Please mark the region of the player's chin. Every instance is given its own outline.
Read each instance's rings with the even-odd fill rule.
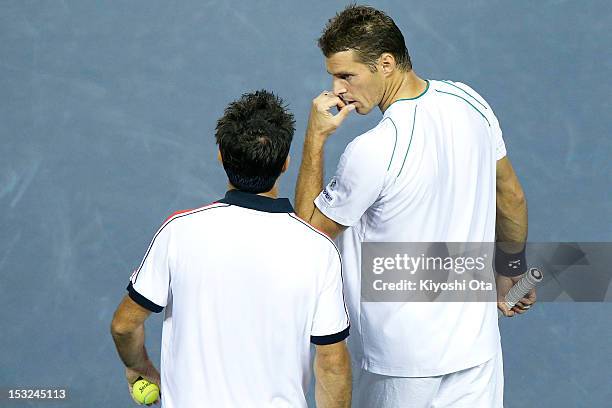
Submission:
[[[355,103],[355,112],[361,115],[367,115],[372,109],[372,107],[365,107],[360,104]]]

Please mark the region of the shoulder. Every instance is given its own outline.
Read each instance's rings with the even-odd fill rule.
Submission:
[[[462,82],[446,80],[431,80],[433,91],[439,94],[449,94],[460,98],[466,100],[466,101],[486,110],[491,110],[490,106],[484,98],[470,86]]]
[[[464,83],[447,80],[437,80],[432,82],[434,93],[441,98],[443,98],[450,103],[462,104],[465,106],[469,105],[483,116],[489,125],[497,124],[497,119],[490,105],[481,95],[468,85]]]
[[[374,128],[358,136],[348,144],[343,155],[358,157],[361,159],[366,159],[369,157],[376,157],[380,154],[387,154],[392,150],[397,140],[397,126],[393,119],[389,117],[384,117]]]
[[[193,219],[196,217],[201,216],[212,215],[214,212],[216,216],[219,211],[213,211],[230,207],[230,205],[224,203],[214,202],[204,206],[192,209],[188,209],[176,211],[169,215],[162,224],[161,229],[171,224],[176,225],[178,220],[182,220]]]
[[[288,213],[288,215],[292,221],[293,224],[308,241],[322,249],[326,250],[335,254],[340,257],[339,251],[333,240],[328,235],[314,227],[293,213]]]

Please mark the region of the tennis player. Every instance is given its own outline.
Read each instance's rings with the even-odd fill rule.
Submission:
[[[296,190],[296,212],[314,226],[338,241],[344,263],[351,319],[358,335],[348,340],[357,367],[354,371],[354,406],[362,408],[407,407],[468,407],[497,408],[503,406],[503,366],[495,302],[421,303],[360,302],[361,242],[493,242],[496,238],[507,245],[497,249],[498,301],[525,271],[524,248],[527,232],[527,209],[524,194],[507,156],[500,126],[490,106],[479,94],[463,83],[422,79],[415,73],[401,32],[389,16],[375,8],[351,5],[329,21],[317,43],[325,56],[326,67],[333,80],[333,90],[323,92],[313,100]],[[323,189],[323,155],[325,142],[353,111],[365,116],[377,107],[384,113],[377,127],[357,137],[347,146],[329,183]],[[532,292],[511,310],[497,302],[507,316],[523,312],[534,303],[536,293]]]
[[[219,156],[229,180],[229,190],[223,199],[202,208],[175,213],[164,222],[155,235],[140,265],[131,276],[127,294],[116,311],[111,328],[118,353],[126,368],[125,372],[130,390],[139,375],[161,385],[163,407],[171,408],[204,407],[307,407],[305,397],[311,375],[310,344],[315,344],[316,399],[319,407],[349,407],[351,397],[351,365],[345,342],[349,332],[349,317],[344,303],[340,256],[332,241],[296,216],[288,199],[278,197],[278,177],[288,168],[289,150],[294,131],[294,120],[280,99],[265,90],[244,95],[228,106],[216,129]],[[161,355],[161,376],[148,357],[144,345],[144,322],[151,313],[164,310]]]

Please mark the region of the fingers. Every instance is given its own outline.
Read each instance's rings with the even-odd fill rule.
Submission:
[[[334,106],[339,110],[338,114],[334,116],[339,120],[338,123],[339,125],[346,117],[351,111],[355,109],[354,105],[345,103],[341,96],[347,90],[341,89],[335,92],[324,91],[319,97],[323,107],[327,110]]]
[[[518,314],[523,314],[526,312],[535,304],[536,300],[536,294],[535,289],[532,289],[529,293],[518,302],[517,303],[513,308]]]
[[[355,110],[355,106],[351,104],[347,104],[349,105],[344,105],[336,116],[339,117],[340,121],[342,121],[349,115],[351,111]]]
[[[536,301],[536,292],[535,288],[533,289],[524,297],[511,308],[509,308],[505,301],[505,296],[514,284],[516,283],[514,278],[510,278],[499,275],[496,278],[497,289],[498,293],[498,308],[504,316],[509,317],[519,314],[523,314],[532,308]],[[516,278],[517,282],[520,278]]]
[[[522,301],[518,301],[513,307],[516,307],[520,309],[525,309],[525,310],[530,308],[531,306],[531,305]]]
[[[535,304],[537,297],[535,288],[531,290],[530,291],[526,297],[529,302],[531,302],[532,303],[527,303],[531,305]]]
[[[512,309],[514,311],[518,314],[523,314],[530,310],[533,305],[534,305],[535,301],[528,297],[524,297],[526,298],[523,298],[518,302],[516,304]]]
[[[133,390],[134,384],[138,381],[143,379],[158,386],[159,390],[160,389],[158,398],[153,402],[145,405],[149,406],[154,405],[159,405],[161,401],[161,380],[160,375],[156,368],[152,364],[144,369],[139,371],[134,370],[126,367],[126,377],[128,381],[128,387],[129,393],[132,398],[138,405],[143,405],[134,397]]]
[[[324,91],[313,101],[315,105],[320,112],[324,112],[335,106],[340,110],[347,104],[343,101],[340,97],[329,91]]]
[[[155,405],[159,405],[161,400],[161,389],[160,389],[159,394],[157,398],[154,402],[147,404],[144,405],[150,406]],[[158,383],[158,388],[161,388],[161,387]]]
[[[529,301],[527,298],[523,298],[523,299],[515,304],[512,308],[508,308],[508,306],[505,301],[498,301],[498,308],[504,316],[508,317],[512,317],[516,314],[523,314],[527,312],[531,307],[533,303],[525,303]]]
[[[498,301],[497,304],[498,308],[502,313],[505,317],[513,317],[515,313],[516,312],[512,309],[509,309],[505,301]]]
[[[334,92],[334,96],[335,94],[341,101],[341,103],[337,105],[337,108],[339,112],[344,106],[348,105],[343,96],[343,94],[347,92],[348,91],[344,88],[342,88]]]
[[[345,101],[341,94],[336,96],[339,100],[339,102],[336,106],[337,109],[340,110],[344,107],[348,105]]]
[[[128,385],[129,394],[133,400],[136,404],[141,405],[139,401],[135,398],[133,393],[133,389],[132,385]]]
[[[526,308],[522,306],[517,303],[512,309],[516,314],[523,314],[527,312],[529,308],[528,307]]]
[[[347,89],[345,88],[341,88],[339,89],[334,91],[330,91],[326,90],[321,93],[321,95],[334,95],[339,97],[342,98],[342,95],[347,92]]]
[[[316,135],[325,139],[334,132],[341,124],[352,110],[355,110],[354,105],[345,103],[339,96],[329,91],[324,91],[313,100],[307,129],[308,134]],[[335,106],[339,111],[335,116],[329,110]]]

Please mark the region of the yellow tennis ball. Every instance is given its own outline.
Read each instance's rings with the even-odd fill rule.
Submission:
[[[144,404],[149,404],[155,402],[159,396],[159,389],[157,385],[146,380],[142,379],[137,381],[133,384],[132,391],[134,397],[139,403]]]

